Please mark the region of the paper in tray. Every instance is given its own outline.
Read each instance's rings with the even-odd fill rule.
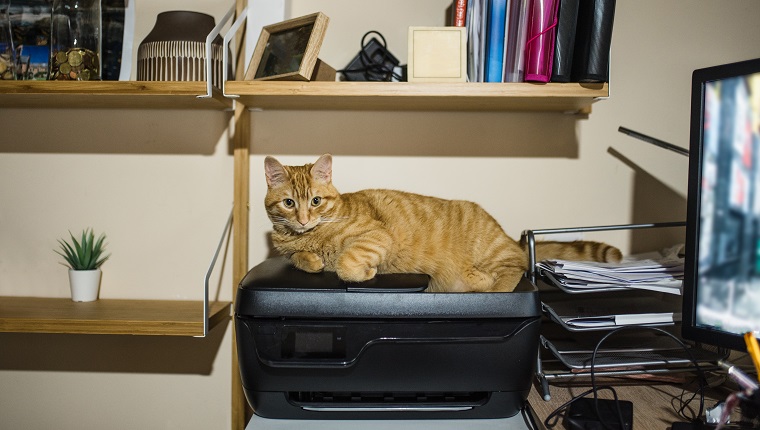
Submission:
[[[659,292],[676,295],[680,295],[682,291],[682,280],[664,280],[656,282],[631,284],[627,283],[611,283],[589,282],[574,280],[569,280],[564,277],[556,275],[551,272],[539,269],[538,274],[542,277],[550,284],[569,294],[581,294],[601,292],[617,292],[629,290],[642,290]]]
[[[684,259],[671,255],[662,255],[654,253],[649,253],[631,256],[618,263],[583,262],[563,260],[548,260],[542,261],[537,264],[538,273],[548,279],[559,288],[566,292],[575,294],[580,293],[618,290],[623,289],[638,289],[663,292],[677,295],[681,294],[684,265]]]
[[[680,320],[680,301],[667,300],[661,294],[635,295],[601,294],[591,298],[574,296],[548,301],[542,301],[542,306],[545,313],[554,321],[570,331],[610,330],[618,327],[634,325],[648,326],[671,325]]]

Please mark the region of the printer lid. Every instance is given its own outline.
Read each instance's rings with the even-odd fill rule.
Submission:
[[[522,278],[514,293],[425,293],[429,279],[425,274],[381,274],[366,282],[350,283],[340,280],[335,272],[308,273],[295,268],[285,256],[268,259],[251,269],[239,285],[235,307],[236,314],[251,317],[297,318],[409,318],[433,318],[462,319],[539,317],[541,313],[538,291],[526,278]]]

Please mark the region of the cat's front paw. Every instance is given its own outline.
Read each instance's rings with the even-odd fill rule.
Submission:
[[[298,252],[291,255],[291,260],[296,268],[311,273],[317,273],[322,271],[325,266],[321,257],[315,253],[309,252]]]
[[[365,264],[356,264],[352,265],[344,264],[339,264],[336,270],[336,272],[340,279],[350,282],[362,282],[374,278],[377,273],[377,268],[369,266]]]

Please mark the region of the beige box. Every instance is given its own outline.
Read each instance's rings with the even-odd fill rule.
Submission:
[[[466,31],[465,27],[409,27],[408,40],[408,65],[407,76],[409,82],[467,82],[467,50]]]

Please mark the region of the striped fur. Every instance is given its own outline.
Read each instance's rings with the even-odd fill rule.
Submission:
[[[378,273],[424,273],[432,277],[428,291],[512,291],[529,265],[524,246],[508,236],[493,217],[474,202],[449,200],[392,190],[365,190],[353,193],[340,194],[332,184],[332,161],[330,155],[323,155],[315,163],[302,166],[284,166],[271,156],[265,159],[265,168],[268,190],[265,200],[265,207],[273,226],[272,242],[280,253],[289,256],[296,267],[307,272],[335,271],[342,280],[358,282],[370,279]],[[617,261],[621,255],[619,250],[606,244],[582,241],[573,243],[539,242],[536,251],[539,259],[554,258],[580,260]]]

